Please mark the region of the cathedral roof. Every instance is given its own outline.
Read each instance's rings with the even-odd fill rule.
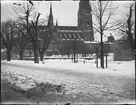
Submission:
[[[63,30],[68,31],[81,31],[80,28],[79,30],[77,26],[56,26],[58,27],[55,26],[56,29],[61,31],[65,31]],[[41,26],[43,25],[39,26],[39,29],[42,29],[47,30],[49,28],[46,26]]]
[[[61,40],[83,40],[83,34],[81,30],[79,30],[77,26],[56,26],[58,27],[55,26],[57,29],[58,38]],[[46,26],[40,26],[38,27],[46,31],[47,29],[48,31],[48,27]]]
[[[74,32],[70,31],[72,32],[58,32],[58,38],[61,40],[83,40],[83,34],[80,32]]]
[[[58,26],[58,30],[77,30],[77,26]]]

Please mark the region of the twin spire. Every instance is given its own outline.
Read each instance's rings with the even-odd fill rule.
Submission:
[[[52,3],[50,3],[50,12],[48,20],[48,24],[47,25],[50,30],[53,30],[54,26],[53,20],[52,7]],[[56,26],[58,26],[58,21],[56,19]]]
[[[50,16],[52,16],[53,18],[52,11],[52,3],[50,3]]]

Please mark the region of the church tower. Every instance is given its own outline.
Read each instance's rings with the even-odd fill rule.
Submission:
[[[93,30],[92,15],[91,13],[92,11],[91,7],[89,3],[89,0],[80,0],[79,4],[78,17],[78,28],[82,30],[85,42],[86,41],[93,41],[94,39]]]
[[[53,19],[52,8],[52,4],[50,4],[50,12],[48,20],[48,24],[47,25],[50,30],[53,30],[54,26]]]

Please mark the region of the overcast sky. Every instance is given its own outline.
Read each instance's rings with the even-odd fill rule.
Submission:
[[[77,26],[77,15],[79,7],[79,1],[52,1],[52,7],[53,11],[54,21],[56,21],[56,19],[57,19],[60,26]],[[2,21],[7,20],[12,18],[12,19],[16,17],[15,12],[14,14],[13,7],[16,6],[12,4],[15,3],[20,3],[20,1],[2,1],[1,4],[1,17]],[[45,2],[38,1],[34,2],[35,7],[36,5],[36,10],[41,13],[41,18],[45,18],[46,19],[49,13],[50,1],[46,2]],[[113,1],[113,6],[119,6],[117,12],[116,10],[116,15],[112,18],[115,19],[121,19],[121,16],[128,11],[126,7],[129,3],[129,1]],[[115,32],[111,32],[114,34],[115,34]],[[27,0],[26,2],[28,2]]]

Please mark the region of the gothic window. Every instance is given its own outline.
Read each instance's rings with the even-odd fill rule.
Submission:
[[[74,34],[73,33],[73,38],[76,39],[76,35]]]
[[[73,35],[72,33],[71,38],[74,39],[74,34]]]
[[[77,34],[75,34],[76,39],[79,39]]]
[[[63,37],[65,39],[67,39],[66,34],[64,34]]]
[[[78,33],[78,38],[81,39],[80,35]]]
[[[67,40],[67,35],[65,34],[64,35],[64,36]]]
[[[69,38],[71,38],[71,36],[72,35],[68,34]]]
[[[70,39],[69,34],[67,34],[67,38]]]

